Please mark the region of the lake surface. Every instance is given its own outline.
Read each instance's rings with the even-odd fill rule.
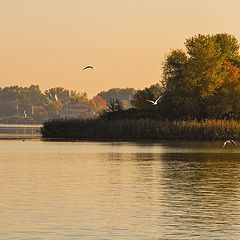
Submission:
[[[40,128],[43,126],[40,124],[0,124],[0,139],[20,139],[25,138],[23,139],[29,138],[27,139],[35,138],[39,138],[41,137]]]
[[[178,142],[142,143],[81,142],[46,142],[38,140],[0,140],[0,179],[1,183],[0,200],[0,239],[102,239],[234,239],[240,239],[240,147],[233,148],[229,146],[223,149],[221,142]]]

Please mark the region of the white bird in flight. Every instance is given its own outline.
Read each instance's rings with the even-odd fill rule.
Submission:
[[[97,68],[93,67],[95,66],[89,65],[87,66],[82,69],[83,71],[87,69],[91,69],[97,71]]]
[[[223,145],[223,149],[226,145],[227,144],[233,144],[231,145],[236,146],[236,144],[234,140],[226,140]]]
[[[161,96],[160,96],[154,101],[147,99],[144,100],[147,101],[153,104],[153,105],[157,105],[158,102]]]

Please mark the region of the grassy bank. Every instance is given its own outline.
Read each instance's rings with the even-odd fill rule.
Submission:
[[[75,119],[58,119],[45,122],[41,131],[43,138],[66,139],[109,140],[109,139],[116,140],[137,140],[150,139],[154,140],[161,139],[173,139],[216,140],[223,140],[229,138],[239,139],[240,135],[240,121],[231,120],[225,121],[225,120],[181,121],[166,121],[145,119],[133,120],[114,120],[92,119],[85,120]]]

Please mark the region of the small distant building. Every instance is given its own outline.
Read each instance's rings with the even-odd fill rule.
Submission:
[[[66,118],[77,117],[89,117],[95,114],[95,113],[91,106],[87,103],[78,101],[79,102],[75,102],[64,105],[63,109],[59,112],[60,117]]]

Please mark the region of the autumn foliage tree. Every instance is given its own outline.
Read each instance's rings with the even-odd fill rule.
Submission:
[[[162,110],[166,116],[173,118],[222,118],[226,116],[239,116],[240,95],[239,66],[239,45],[237,40],[234,36],[227,34],[205,35],[200,34],[187,39],[185,43],[186,51],[180,50],[173,50],[166,58],[164,65],[163,78],[164,92],[162,100]]]
[[[94,112],[98,113],[107,108],[107,103],[103,98],[98,95],[94,97],[90,100],[89,101],[90,106],[91,106],[94,111]]]
[[[223,83],[216,93],[211,97],[208,100],[208,101],[206,105],[206,110],[208,115],[213,117],[214,118],[219,118],[219,116],[225,118],[239,118],[240,116],[240,68],[235,66],[230,62],[227,61],[223,63],[225,68],[226,74]]]

